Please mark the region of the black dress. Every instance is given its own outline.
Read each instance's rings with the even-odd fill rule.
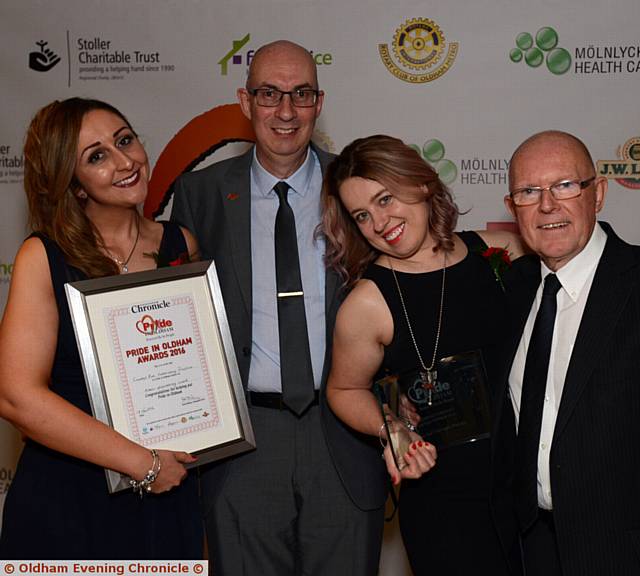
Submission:
[[[415,576],[490,574],[494,576],[508,573],[495,528],[491,520],[489,504],[490,469],[490,439],[485,439],[440,451],[435,467],[418,480],[403,480],[399,503],[399,521],[404,544]],[[464,232],[459,234],[469,249],[468,255],[460,262],[447,268],[441,332],[437,358],[478,349],[482,351],[491,386],[495,347],[501,337],[505,315],[503,292],[489,264],[479,253],[486,245],[476,233]],[[439,271],[415,274],[396,272],[417,344],[427,365],[431,363],[437,328],[443,272]],[[394,336],[389,346],[385,348],[384,361],[377,377],[419,369],[419,363],[391,271],[378,265],[371,265],[364,276],[374,282],[382,293],[394,319]]]
[[[147,495],[142,499],[131,491],[109,495],[103,469],[90,463],[59,453],[31,440],[27,440],[5,502],[3,523],[0,538],[0,559],[202,559],[203,535],[199,511],[196,470],[192,470],[180,486],[160,495]],[[39,235],[45,245],[59,314],[58,338],[50,385],[51,390],[89,414],[91,410],[63,285],[67,282],[86,278],[80,271],[67,265],[62,253],[55,243]],[[170,261],[187,252],[185,240],[178,226],[172,223],[164,223],[164,232],[159,251],[162,260]]]

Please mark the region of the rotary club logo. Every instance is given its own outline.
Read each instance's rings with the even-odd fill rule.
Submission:
[[[404,81],[412,83],[426,83],[437,79],[449,70],[457,56],[458,48],[458,42],[452,42],[447,46],[444,35],[439,27],[434,21],[427,18],[414,18],[406,21],[395,31],[391,49],[396,59],[392,58],[388,44],[379,44],[378,48],[382,60],[389,71],[396,77]]]
[[[604,176],[609,179],[613,179],[622,186],[632,189],[640,189],[640,137],[634,137],[626,141],[624,145],[618,147],[617,154],[620,159],[614,160],[598,160],[597,165],[598,176]]]

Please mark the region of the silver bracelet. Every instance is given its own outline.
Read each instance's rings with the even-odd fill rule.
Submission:
[[[152,466],[142,480],[138,481],[131,478],[129,482],[134,492],[137,492],[140,496],[142,498],[145,492],[150,493],[151,491],[151,486],[156,480],[161,469],[161,462],[158,453],[155,449],[151,449],[152,461]]]

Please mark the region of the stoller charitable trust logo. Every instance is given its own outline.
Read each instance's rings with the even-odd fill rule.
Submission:
[[[384,64],[391,74],[404,81],[411,83],[426,83],[437,79],[448,71],[456,58],[458,50],[458,42],[452,42],[447,46],[443,32],[435,22],[427,18],[413,18],[405,21],[395,32],[392,43],[393,58],[387,44],[379,44],[378,48],[380,56]]]
[[[547,26],[539,29],[534,36],[528,32],[523,32],[517,35],[515,40],[516,46],[509,52],[509,56],[512,62],[518,63],[524,60],[529,67],[536,68],[546,61],[547,70],[556,75],[561,75],[566,73],[571,67],[572,60],[571,55],[566,49],[558,46],[559,37],[556,31],[551,27]]]
[[[633,137],[625,142],[624,145],[618,147],[617,154],[620,159],[614,160],[597,160],[597,169],[598,175],[614,180],[621,185],[630,189],[640,189],[640,137]]]
[[[29,68],[38,72],[46,72],[50,70],[60,62],[61,58],[50,48],[48,48],[48,42],[42,40],[35,43],[39,48],[38,50],[34,50],[29,53]]]

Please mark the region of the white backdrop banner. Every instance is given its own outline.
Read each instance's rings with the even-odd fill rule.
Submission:
[[[252,133],[235,104],[235,90],[244,83],[247,67],[259,45],[284,37],[309,48],[318,66],[320,85],[327,95],[314,139],[328,150],[337,151],[357,137],[386,132],[416,146],[425,159],[434,165],[466,213],[459,226],[468,230],[511,221],[502,204],[510,155],[517,144],[532,133],[549,127],[573,132],[584,140],[598,162],[598,170],[612,180],[604,216],[626,240],[640,244],[640,124],[636,105],[640,86],[640,46],[637,29],[640,13],[639,0],[619,0],[605,8],[601,2],[573,0],[444,2],[361,0],[236,0],[232,2],[207,2],[203,0],[67,0],[61,4],[34,0],[5,0],[0,6],[0,96],[0,310],[6,301],[15,252],[27,233],[22,148],[25,129],[36,110],[53,99],[74,96],[96,97],[110,102],[123,111],[141,135],[155,167],[145,213],[162,216],[170,200],[170,185],[180,173],[238,152],[237,141],[251,141]],[[0,507],[11,480],[20,443],[17,433],[0,421]],[[390,533],[383,560],[382,574],[401,574],[397,533]]]

